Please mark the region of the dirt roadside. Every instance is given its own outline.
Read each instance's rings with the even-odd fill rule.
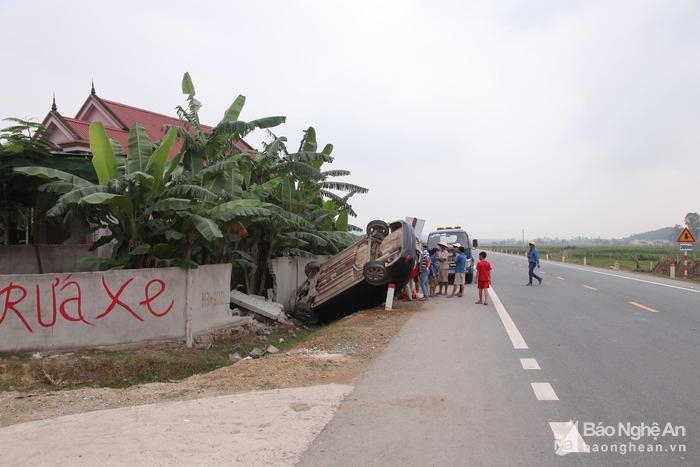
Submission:
[[[389,312],[379,308],[353,314],[324,327],[286,352],[267,356],[258,359],[244,360],[208,373],[195,375],[177,382],[144,384],[123,389],[91,388],[57,391],[7,392],[0,393],[0,427],[24,422],[98,410],[132,406],[168,401],[186,400],[251,391],[298,387],[332,383],[351,384],[359,377],[365,367],[388,343],[410,316],[421,308],[421,302],[395,302],[395,309]]]

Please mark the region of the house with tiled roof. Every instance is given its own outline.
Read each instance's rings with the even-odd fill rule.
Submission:
[[[48,129],[49,140],[58,151],[66,153],[90,153],[88,132],[90,123],[96,121],[102,122],[109,137],[120,143],[125,152],[127,151],[129,131],[136,121],[144,127],[152,142],[156,142],[164,138],[168,127],[173,126],[183,127],[184,123],[179,119],[129,105],[101,98],[97,95],[93,83],[90,94],[73,118],[60,115],[54,98],[51,109],[42,123]],[[170,156],[174,156],[181,149],[182,141],[178,140],[173,146]],[[242,150],[249,150],[253,148],[244,141],[240,140],[235,144]],[[202,124],[204,131],[209,131],[213,128]]]
[[[180,119],[130,105],[105,99],[98,96],[93,83],[89,95],[74,117],[63,116],[59,111],[54,97],[51,109],[42,122],[48,131],[48,140],[54,146],[56,156],[82,155],[90,158],[89,125],[96,120],[102,122],[109,138],[118,142],[127,154],[129,131],[136,121],[143,126],[152,142],[156,143],[165,137],[168,127],[173,126],[184,127],[184,122]],[[74,220],[72,225],[68,227],[56,224],[49,224],[42,209],[37,211],[34,227],[34,239],[36,243],[61,243],[77,232],[81,231],[84,224],[81,220]],[[174,157],[182,147],[182,141],[178,138],[173,145],[169,157]],[[244,151],[253,149],[245,141],[240,140],[236,142],[238,148]],[[211,126],[201,125],[205,132],[212,130]],[[82,240],[86,243],[91,243],[92,237],[86,237]]]

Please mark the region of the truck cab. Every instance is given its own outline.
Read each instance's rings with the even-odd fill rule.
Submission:
[[[453,283],[454,279],[455,265],[454,257],[456,253],[453,244],[458,243],[464,247],[467,260],[465,279],[467,284],[473,283],[474,273],[474,261],[472,253],[472,248],[478,248],[478,243],[477,239],[471,240],[467,232],[459,226],[450,226],[448,227],[439,227],[428,235],[427,244],[429,249],[434,248],[439,248],[437,243],[441,242],[448,245],[449,259],[449,283]]]

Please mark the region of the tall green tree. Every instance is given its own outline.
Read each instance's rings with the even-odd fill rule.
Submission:
[[[64,168],[85,177],[88,173],[89,162],[85,157],[77,155],[57,155],[52,153],[53,148],[49,142],[46,128],[41,123],[14,118],[4,119],[12,124],[0,130],[0,243],[10,243],[10,230],[14,229],[24,231],[23,238],[32,241],[35,209],[56,200],[49,196],[38,196],[38,188],[42,181],[29,179],[14,173],[14,168],[29,165],[53,168]]]
[[[690,212],[685,215],[684,221],[685,223],[696,235],[700,235],[700,214],[694,212]]]

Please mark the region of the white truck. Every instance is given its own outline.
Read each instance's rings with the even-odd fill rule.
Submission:
[[[451,226],[449,227],[439,227],[434,231],[429,234],[427,239],[428,249],[437,248],[439,242],[447,244],[449,253],[449,283],[453,283],[454,279],[455,265],[454,256],[455,258],[455,248],[452,246],[457,243],[464,246],[467,259],[465,279],[467,284],[473,283],[474,273],[474,260],[472,254],[472,248],[478,248],[478,242],[476,239],[470,240],[468,233],[459,226]]]

